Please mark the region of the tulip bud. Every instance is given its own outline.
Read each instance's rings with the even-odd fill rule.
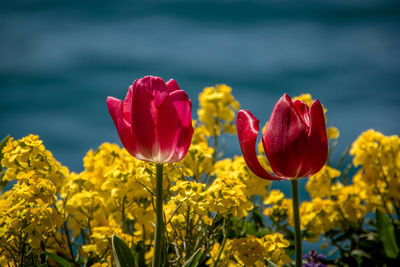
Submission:
[[[248,110],[240,110],[237,117],[237,126],[239,141],[244,158],[248,166],[255,174],[264,179],[275,180],[306,177],[314,174],[320,170],[326,161],[328,152],[328,146],[324,115],[322,106],[318,100],[314,101],[309,109],[305,103],[298,100],[293,102],[288,94],[284,94],[276,104],[273,110],[265,132],[262,138],[264,150],[270,165],[276,176],[269,173],[262,167],[258,161],[255,149],[255,145],[259,128],[259,122]]]
[[[190,145],[193,133],[193,129],[191,120],[192,104],[185,91],[181,90],[175,80],[171,80],[166,83],[160,77],[147,76],[143,78],[138,79],[130,86],[124,101],[111,97],[107,97],[107,105],[111,116],[113,120],[122,143],[126,150],[137,159],[147,161],[158,163],[168,163],[177,162],[183,159],[187,152]]]

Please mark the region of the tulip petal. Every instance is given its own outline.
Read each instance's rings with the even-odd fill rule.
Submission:
[[[182,127],[177,111],[174,106],[174,105],[170,96],[168,96],[162,104],[159,109],[156,127],[156,141],[157,139],[155,150],[153,155],[154,161],[159,163],[168,162],[173,156],[175,152]]]
[[[274,172],[281,177],[294,178],[298,178],[301,173],[301,163],[304,156],[305,150],[307,144],[308,128],[303,119],[299,114],[289,95],[284,94],[276,104],[274,108],[267,126],[267,128],[263,136],[263,143],[265,152],[271,167]]]
[[[182,128],[178,135],[177,143],[174,143],[175,147],[173,152],[168,159],[168,162],[177,162],[181,160],[186,154],[189,148],[194,130],[193,129],[191,117],[192,109],[192,103],[188,97],[188,95],[182,90],[176,90],[171,93],[167,101],[171,101],[172,104],[179,119],[179,125],[178,127]],[[167,127],[171,127],[168,119],[168,123]],[[160,114],[162,113],[160,109]]]
[[[159,77],[150,76],[146,76],[145,78],[139,79],[134,82],[138,84],[136,86],[136,91],[140,88],[150,95],[151,95],[154,100],[154,104],[157,109],[163,102],[168,95],[168,90],[166,85],[163,79]],[[133,86],[135,90],[135,84]]]
[[[168,92],[170,95],[173,91],[180,90],[180,89],[177,83],[174,79],[170,79],[166,84],[168,91]]]
[[[110,114],[116,127],[118,134],[123,145],[129,153],[133,155],[136,151],[135,142],[131,132],[131,126],[129,122],[124,118],[123,109],[123,102],[117,98],[111,97],[107,97],[107,106]]]
[[[320,170],[325,163],[327,158],[328,150],[328,143],[326,131],[325,120],[324,114],[322,106],[318,100],[315,100],[312,104],[310,108],[310,130],[308,136],[308,143],[305,157],[304,158],[303,169],[308,170],[305,176],[309,176],[314,174]]]
[[[258,160],[256,152],[256,145],[257,137],[259,130],[259,121],[254,117],[252,113],[247,110],[240,110],[237,115],[236,124],[239,142],[245,162],[249,168],[253,173],[261,178],[269,180],[282,180],[282,178],[273,175],[269,173],[263,168]]]
[[[192,137],[194,132],[193,126],[190,123],[190,126],[188,127],[183,128],[179,135],[178,142],[175,152],[168,162],[172,163],[181,161],[186,155],[190,146]]]
[[[148,78],[146,76],[144,79],[138,80],[133,84],[132,103],[131,121],[132,127],[132,134],[135,139],[137,152],[133,155],[139,159],[148,161],[152,161],[153,153],[153,146],[156,140],[155,137],[155,121],[157,118],[157,109],[154,103],[154,98],[149,89],[144,87],[141,80]]]
[[[309,109],[307,105],[303,102],[298,100],[296,100],[292,102],[297,111],[300,117],[301,118],[302,118],[304,123],[308,126],[310,125]]]
[[[130,88],[129,89],[127,93],[127,94],[123,103],[123,113],[125,120],[129,122],[129,124],[131,124],[131,120],[132,114],[131,116],[132,108],[132,101],[133,89],[133,85],[132,85],[128,87]]]
[[[190,100],[187,94],[182,90],[175,90],[177,91],[173,91],[170,95],[170,100],[174,106],[175,109],[179,117],[181,125],[185,127],[191,125],[192,102]]]

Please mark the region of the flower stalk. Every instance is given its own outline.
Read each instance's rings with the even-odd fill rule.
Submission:
[[[302,265],[302,242],[300,225],[299,204],[298,183],[298,179],[291,179],[292,197],[293,219],[294,223],[295,243],[295,259],[296,267],[301,267]]]
[[[219,261],[223,251],[224,250],[227,238],[227,225],[226,220],[227,220],[224,216],[223,221],[223,239],[217,255],[217,257],[213,265],[213,267],[217,267],[218,261]]]
[[[163,189],[163,164],[156,164],[156,223],[155,227],[154,246],[154,251],[153,258],[152,267],[157,267],[161,266],[161,251],[164,225],[163,224],[163,195],[162,197]]]

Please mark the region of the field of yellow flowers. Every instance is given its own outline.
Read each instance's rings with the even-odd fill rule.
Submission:
[[[89,150],[83,160],[84,171],[77,173],[71,172],[53,157],[38,136],[31,134],[19,139],[5,137],[1,144],[1,189],[8,188],[0,195],[0,266],[116,266],[111,240],[114,233],[130,247],[136,267],[150,265],[153,257],[156,214],[156,164],[138,159],[116,144],[104,143],[95,150]],[[162,266],[257,266],[292,265],[294,256],[294,241],[292,200],[278,190],[271,190],[272,181],[261,179],[250,171],[242,155],[227,158],[223,156],[224,134],[236,135],[235,118],[240,105],[229,86],[223,84],[205,88],[199,95],[198,120],[192,122],[194,133],[186,155],[180,162],[164,164],[162,201],[163,205],[162,221],[165,227],[160,247]],[[352,164],[345,166],[346,159],[334,166],[329,159],[319,172],[308,178],[306,188],[312,200],[300,203],[300,223],[303,239],[316,243],[315,250],[322,251],[325,257],[313,251],[304,251],[303,266],[345,265],[350,266],[394,266],[399,263],[400,217],[400,136],[386,136],[373,129],[360,134],[342,157],[352,157]],[[327,129],[330,156],[339,138],[339,130],[330,125]],[[294,97],[310,106],[313,100],[309,94]],[[265,157],[259,156],[261,164],[267,171],[272,171]],[[264,149],[261,143],[257,146],[258,154],[262,155]],[[194,254],[197,258],[195,262],[188,262]]]

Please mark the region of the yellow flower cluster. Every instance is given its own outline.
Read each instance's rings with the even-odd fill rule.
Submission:
[[[303,201],[300,206],[301,229],[306,230],[308,234],[304,237],[309,241],[316,242],[321,234],[326,233],[335,228],[341,229],[345,230],[359,222],[366,214],[367,210],[363,200],[360,196],[362,196],[360,188],[354,185],[344,185],[339,182],[331,182],[340,176],[340,171],[328,166],[324,166],[319,172],[309,178],[306,188],[312,198],[311,201]],[[264,201],[266,208],[263,213],[269,217],[277,228],[281,227],[286,223],[293,225],[292,203],[291,199],[285,198],[283,193],[278,190],[271,190],[268,197]]]
[[[235,112],[239,109],[240,105],[238,101],[237,102],[231,93],[232,88],[224,84],[220,84],[213,87],[208,87],[204,88],[203,92],[199,96],[199,103],[200,107],[197,112],[199,120],[200,120],[205,128],[205,133],[208,137],[211,136],[219,136],[222,131],[232,134],[236,134],[236,128],[233,122],[235,118]]]
[[[215,174],[218,176],[222,175],[228,176],[232,179],[238,180],[244,184],[243,193],[248,197],[255,195],[265,197],[266,193],[266,187],[270,185],[271,182],[268,180],[261,179],[251,172],[247,166],[242,156],[234,156],[233,160],[229,158],[223,159],[215,163]]]
[[[301,229],[306,230],[310,233],[307,237],[307,241],[316,242],[321,234],[327,232],[335,227],[335,224],[337,213],[335,209],[335,204],[332,200],[328,199],[322,199],[319,197],[315,197],[310,202],[306,201],[302,203],[299,210],[301,218]]]
[[[181,240],[187,240],[190,236],[196,235],[195,232],[199,224],[210,224],[211,218],[208,216],[210,211],[206,189],[206,184],[181,180],[176,183],[176,185],[170,188],[173,195],[165,208],[165,215],[168,220],[167,229],[170,239],[172,239],[179,244]]]
[[[280,266],[291,262],[291,258],[287,254],[285,250],[290,244],[288,240],[284,239],[283,235],[279,233],[268,234],[260,238],[250,235],[246,237],[231,239],[227,240],[225,248],[218,261],[219,265],[217,266],[228,266],[232,267],[247,266],[255,266],[260,267],[265,266],[264,259],[266,259]],[[212,265],[216,260],[220,248],[220,244],[216,242],[211,252],[211,257],[207,264]]]
[[[14,185],[10,190],[1,195],[0,200],[0,248],[7,253],[2,253],[2,260],[7,260],[11,262],[24,262],[24,256],[29,250],[24,244],[28,244],[32,249],[37,250],[51,239],[51,236],[55,235],[58,227],[62,224],[61,216],[54,207],[56,200],[56,194],[63,183],[64,177],[68,175],[68,169],[64,167],[54,159],[52,155],[42,144],[38,137],[34,135],[30,135],[18,140],[14,140],[10,138],[2,151],[3,157],[0,164],[8,169],[5,173],[3,179],[7,181],[13,181]],[[25,257],[26,261],[36,262],[34,257],[36,254],[32,252],[32,257]]]
[[[204,131],[204,127],[198,127],[197,123],[198,122],[194,121],[194,133],[192,138],[191,145],[186,156],[182,161],[178,163],[178,166],[182,168],[184,176],[193,177],[197,180],[201,178],[208,177],[212,173],[214,165],[213,166],[214,161],[213,157],[214,149],[210,147]]]
[[[324,233],[327,232],[335,227],[337,213],[335,209],[335,204],[332,200],[328,199],[322,199],[318,197],[313,199],[309,202],[302,202],[299,210],[300,214],[301,230],[307,230],[309,234],[306,238],[309,241],[314,242],[318,241],[319,236]]]
[[[339,182],[334,182],[334,179],[338,178],[341,174],[339,170],[333,168],[325,165],[319,172],[309,178],[306,185],[306,188],[312,198],[310,202],[302,202],[300,209],[301,222],[302,228],[307,230],[310,234],[309,241],[318,241],[318,236],[331,230],[336,227],[345,230],[357,223],[366,215],[366,209],[359,193],[359,188],[353,185],[344,185]]]
[[[312,198],[318,198],[316,197],[323,198],[329,196],[332,194],[331,189],[331,180],[340,177],[341,173],[339,170],[333,168],[328,166],[324,166],[319,172],[310,177],[306,185],[306,189],[309,193]]]
[[[381,133],[372,130],[368,130],[360,135],[351,147],[350,154],[354,155],[353,162],[354,166],[359,166],[361,167],[353,178],[353,183],[359,190],[362,198],[366,203],[368,212],[377,208],[386,213],[391,214],[395,212],[400,215],[400,139],[398,135],[389,136],[385,136]]]
[[[81,253],[85,257],[98,257],[102,260],[112,260],[109,239],[114,232],[126,242],[131,245],[141,241],[146,242],[150,246],[153,233],[154,210],[152,204],[152,192],[154,192],[155,168],[152,164],[147,163],[135,159],[125,150],[114,144],[104,143],[95,151],[90,150],[84,158],[84,171],[71,177],[61,195],[62,199],[59,203],[60,209],[64,210],[69,223],[69,228],[72,232],[72,236],[80,235],[84,242]],[[167,174],[164,178],[164,188],[167,192],[169,185],[181,175],[179,171],[168,165],[164,167]]]
[[[284,198],[284,194],[280,191],[278,190],[271,190],[269,193],[268,197],[264,200],[264,204],[267,206],[264,211],[264,214],[272,220],[275,224],[279,224],[282,222],[286,221],[287,219],[292,220],[292,200],[290,199]]]
[[[8,168],[2,180],[11,181],[16,180],[23,183],[29,183],[29,181],[35,181],[41,179],[51,180],[55,187],[57,192],[58,192],[63,183],[65,175],[68,175],[68,169],[55,160],[51,152],[45,149],[45,148],[38,136],[34,135],[29,135],[17,141],[10,138],[7,143],[2,152],[3,154],[3,158],[1,162],[2,166]]]
[[[244,193],[246,185],[239,180],[234,178],[228,173],[224,173],[219,175],[218,175],[214,182],[211,184],[207,190],[209,197],[209,205],[212,210],[219,213],[223,215],[227,215],[231,214],[236,217],[240,218],[246,216],[247,216],[247,211],[253,209],[253,203],[248,199]]]
[[[261,179],[254,175],[248,168],[242,156],[235,156],[233,160],[228,158],[217,161],[214,166],[214,175],[216,178],[207,189],[209,197],[209,201],[213,211],[216,211],[223,215],[232,214],[239,218],[247,216],[249,210],[253,209],[253,204],[250,200],[254,195],[258,195],[264,197],[266,193],[266,187],[271,183],[269,181]]]
[[[365,216],[366,212],[366,208],[365,204],[360,196],[360,188],[354,185],[347,185],[345,186],[340,183],[332,185],[333,189],[335,202],[335,206],[337,209],[339,214],[338,225],[341,229],[345,229],[353,224],[358,222]]]
[[[301,221],[302,227],[314,236],[310,239],[316,241],[319,235],[323,234],[336,227],[340,229],[346,229],[360,223],[367,213],[379,209],[383,212],[388,214],[399,213],[400,209],[400,138],[397,136],[386,136],[373,130],[368,130],[360,135],[351,147],[350,154],[354,156],[352,164],[356,167],[361,166],[353,177],[352,184],[345,185],[335,180],[341,175],[340,171],[326,166],[308,180],[306,188],[310,195],[313,199],[309,202],[303,202],[300,209]]]

